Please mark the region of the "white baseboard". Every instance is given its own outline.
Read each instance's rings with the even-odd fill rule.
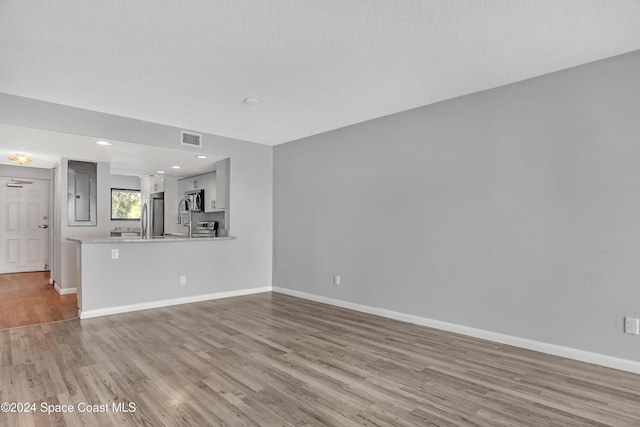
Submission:
[[[77,288],[60,288],[57,283],[54,282],[54,289],[61,295],[76,294],[77,292]]]
[[[274,286],[272,290],[279,293],[362,312],[451,332],[513,346],[584,362],[634,373],[640,374],[640,362],[633,361],[558,345],[545,343],[523,338],[436,320],[374,307],[344,301]]]
[[[272,290],[270,285],[265,287],[254,288],[235,291],[230,291],[201,295],[185,297],[127,305],[98,309],[81,311],[77,312],[80,319],[85,319],[123,313],[163,307],[204,301],[267,292]]]

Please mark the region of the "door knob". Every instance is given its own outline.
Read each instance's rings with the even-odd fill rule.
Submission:
[[[47,229],[48,227],[48,225],[46,224],[42,224],[44,225],[39,225],[39,228]]]

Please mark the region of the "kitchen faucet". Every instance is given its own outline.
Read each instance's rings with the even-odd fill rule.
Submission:
[[[189,202],[189,197],[185,197],[179,201],[178,208],[178,214],[177,223],[189,228],[188,229],[188,237],[192,239],[192,228],[191,226],[192,222],[191,213],[188,202]],[[183,215],[181,207],[184,203],[186,213],[186,217]]]

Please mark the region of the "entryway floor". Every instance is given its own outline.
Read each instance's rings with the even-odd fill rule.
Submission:
[[[0,329],[72,319],[77,318],[77,299],[75,294],[61,295],[48,283],[49,277],[49,271],[37,272],[0,274]]]

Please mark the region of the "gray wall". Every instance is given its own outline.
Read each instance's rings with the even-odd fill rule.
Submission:
[[[239,238],[231,245],[225,245],[225,269],[207,276],[193,277],[204,282],[203,292],[231,291],[271,285],[272,265],[272,177],[272,147],[207,134],[203,134],[203,147],[199,152],[232,158],[233,166],[230,179],[231,207],[234,213],[232,234]],[[169,148],[190,149],[180,145],[180,128],[147,122],[0,93],[0,123],[4,124],[49,130]],[[71,277],[60,285],[67,288],[76,286],[76,277]],[[72,269],[71,265],[59,260],[61,270]],[[107,228],[106,233],[110,231],[109,212],[105,210]],[[63,229],[59,239],[64,240],[67,236]],[[64,247],[57,248],[64,253],[69,253]],[[220,283],[224,284],[224,289],[220,289]],[[58,180],[65,180],[62,175]],[[68,245],[61,242],[59,246]]]
[[[150,303],[171,299],[200,296],[228,291],[248,289],[252,286],[237,287],[236,268],[239,260],[235,259],[236,246],[241,244],[240,239],[232,240],[206,241],[196,239],[189,241],[158,241],[138,243],[83,243],[81,247],[82,253],[82,284],[79,302],[81,311],[85,314],[98,310],[117,309],[122,306]],[[111,249],[119,249],[119,259],[111,259]],[[179,284],[181,274],[186,277],[186,285]],[[80,244],[73,242],[76,251],[80,250]]]
[[[54,207],[54,245],[55,249],[54,256],[55,261],[53,275],[57,287],[61,289],[77,289],[80,284],[80,266],[75,243],[68,241],[67,238],[105,237],[110,236],[111,225],[110,220],[110,164],[106,162],[95,162],[97,166],[96,193],[97,202],[96,207],[96,226],[68,226],[68,200],[67,196],[68,180],[68,160],[74,160],[87,161],[87,159],[79,159],[63,157],[58,164],[54,173],[60,184],[55,186],[58,193],[54,195],[54,199],[60,200],[60,207]]]
[[[275,147],[274,154],[274,286],[327,297],[640,362],[640,338],[622,333],[623,315],[640,317],[640,57],[640,51],[618,57],[364,123]],[[333,274],[342,275],[342,286],[333,286]]]

